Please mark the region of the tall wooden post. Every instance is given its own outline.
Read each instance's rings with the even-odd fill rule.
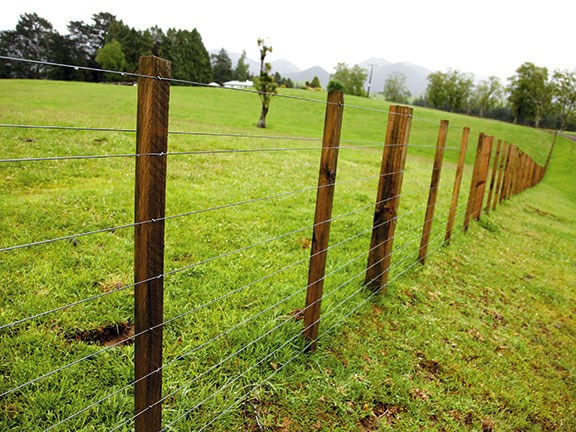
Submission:
[[[508,159],[508,151],[509,147],[507,142],[503,142],[503,147],[501,153],[500,163],[498,173],[497,180],[495,188],[495,192],[492,206],[492,210],[496,210],[497,205],[500,201],[500,197],[502,186],[502,182],[505,168],[505,164]]]
[[[418,259],[421,264],[425,263],[432,225],[434,216],[440,181],[444,153],[446,144],[449,122],[446,120],[442,120],[440,125],[436,148],[429,192],[420,246]]]
[[[329,92],[327,100],[322,151],[320,165],[314,224],[312,240],[307,293],[304,314],[304,336],[313,342],[307,347],[310,352],[316,349],[316,340],[318,335],[321,305],[327,257],[327,249],[329,244],[330,224],[332,213],[341,130],[343,115],[343,92]]]
[[[164,262],[164,232],[166,173],[166,155],[167,149],[169,100],[170,82],[159,77],[170,77],[170,62],[153,56],[140,57],[139,66],[139,74],[158,78],[138,78],[137,151],[136,168],[135,203],[135,255],[134,268],[135,294],[135,331],[138,335],[135,339],[135,426],[137,432],[158,432],[161,428],[162,406],[158,403],[162,395],[162,375],[160,369],[162,365],[163,284]],[[139,224],[148,221],[152,222]]]
[[[478,182],[482,163],[482,159],[484,144],[484,134],[480,132],[479,136],[476,151],[475,161],[471,180],[471,184],[469,193],[468,198],[463,227],[464,231],[468,230],[470,220],[472,216],[475,206],[476,190],[476,186]]]
[[[464,127],[461,142],[454,183],[450,209],[447,224],[445,239],[445,243],[449,245],[451,238],[456,215],[459,195],[464,167],[465,159],[469,138],[470,128]]]
[[[486,214],[490,214],[489,213],[492,203],[492,198],[494,191],[495,183],[499,165],[502,141],[498,139],[496,151],[494,158],[490,183],[486,206],[485,209]]]
[[[387,285],[394,236],[397,220],[397,216],[405,164],[412,117],[412,108],[392,105],[390,109],[384,148],[373,223],[373,227],[365,281],[365,286],[376,292],[385,292]]]
[[[543,168],[544,173],[542,175],[542,179],[545,174],[548,168],[551,158],[556,142],[558,133],[558,131],[555,131],[553,140],[547,157],[545,164]]]
[[[500,202],[509,198],[510,189],[512,173],[512,167],[514,159],[515,147],[511,142],[508,146],[508,151],[502,183],[502,188],[500,196]]]
[[[482,155],[481,164],[478,180],[476,186],[475,203],[475,207],[472,215],[473,219],[478,220],[480,219],[487,182],[490,164],[491,153],[494,139],[492,136],[485,136],[484,139],[483,151]]]

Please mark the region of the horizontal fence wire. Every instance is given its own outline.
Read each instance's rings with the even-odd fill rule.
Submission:
[[[209,84],[195,81],[165,77],[147,75],[131,72],[125,72],[107,69],[76,65],[40,60],[15,57],[0,55],[0,60],[13,61],[35,64],[40,64],[46,66],[65,68],[77,70],[83,70],[102,73],[116,74],[125,77],[150,79],[198,87],[203,87],[216,90],[220,90],[270,96],[280,98],[329,105],[342,105],[318,99],[279,93],[269,93],[256,90],[241,88],[234,88],[222,86],[215,87]],[[343,104],[344,107],[366,111],[412,117],[412,114],[391,113],[389,110],[349,104]]]
[[[195,131],[175,131],[169,130],[167,134],[178,136],[212,137],[227,138],[257,139],[302,141],[321,142],[322,137],[310,137],[283,135],[248,134],[234,133],[213,132]],[[28,129],[51,130],[105,132],[130,133],[137,133],[136,129],[109,128],[87,127],[62,126],[54,125],[34,125],[14,124],[0,123],[0,128],[15,128]],[[363,140],[341,139],[340,142],[348,144],[356,143],[361,144],[379,146],[383,146],[384,142]],[[349,146],[348,148],[354,148],[357,146]],[[399,145],[410,145],[408,144],[396,144]],[[395,145],[393,144],[386,144],[389,146]]]
[[[153,153],[141,153],[139,154],[127,153],[96,155],[80,155],[58,156],[35,157],[0,159],[0,163],[13,163],[36,162],[95,159],[125,158],[150,157],[179,156],[186,155],[232,154],[245,153],[261,153],[284,152],[311,151],[316,151],[324,149],[324,147],[278,147],[274,148],[238,149],[227,149],[199,150],[175,152]],[[370,145],[339,146],[338,149],[349,149],[362,150],[378,148],[382,148],[383,144],[374,144]]]

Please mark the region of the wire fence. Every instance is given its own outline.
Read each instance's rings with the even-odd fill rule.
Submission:
[[[36,133],[38,138],[6,146],[0,164],[12,201],[2,204],[5,216],[0,254],[4,263],[0,331],[4,354],[14,350],[14,359],[3,361],[0,398],[9,414],[0,423],[7,430],[79,430],[97,423],[102,430],[204,430],[214,426],[290,365],[301,360],[320,343],[393,283],[468,229],[469,223],[505,200],[540,182],[547,170],[514,145],[480,135],[471,173],[465,167],[470,129],[464,127],[459,147],[448,140],[449,122],[441,122],[436,145],[411,142],[412,109],[393,105],[388,109],[345,104],[341,93],[329,93],[327,100],[280,94],[288,103],[325,106],[324,129],[314,136],[171,130],[168,125],[169,83],[205,86],[164,76],[165,62],[156,58],[141,58],[141,73],[133,74],[97,69],[138,79],[138,128],[34,125],[2,120],[0,131],[10,138],[20,133]],[[351,124],[342,121],[345,110],[387,118],[385,141],[340,138]],[[136,136],[136,151],[113,150],[115,145],[83,145],[96,134],[108,136],[114,141]],[[434,149],[434,166],[410,156],[410,151],[429,152]],[[257,90],[211,88],[206,91],[257,94]],[[467,199],[460,199],[462,181],[471,183]],[[82,68],[74,65],[40,62],[49,67]],[[442,167],[445,151],[455,163]],[[37,61],[0,56],[0,61]],[[85,178],[96,171],[95,185]],[[125,160],[136,160],[136,168],[126,166]]]

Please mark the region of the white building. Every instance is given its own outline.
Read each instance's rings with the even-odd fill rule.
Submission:
[[[240,81],[232,80],[234,81],[229,81],[224,83],[224,87],[238,89],[246,89],[254,86],[253,82],[249,80],[244,81]]]

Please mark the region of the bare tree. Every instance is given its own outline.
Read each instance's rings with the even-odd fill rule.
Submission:
[[[269,111],[269,107],[271,99],[276,93],[276,89],[277,85],[273,76],[270,75],[271,69],[270,63],[266,63],[265,59],[268,53],[272,52],[272,47],[267,45],[264,39],[258,39],[258,44],[260,51],[260,76],[255,79],[255,86],[259,93],[261,101],[262,107],[260,118],[256,127],[262,128],[266,128],[266,118]]]

